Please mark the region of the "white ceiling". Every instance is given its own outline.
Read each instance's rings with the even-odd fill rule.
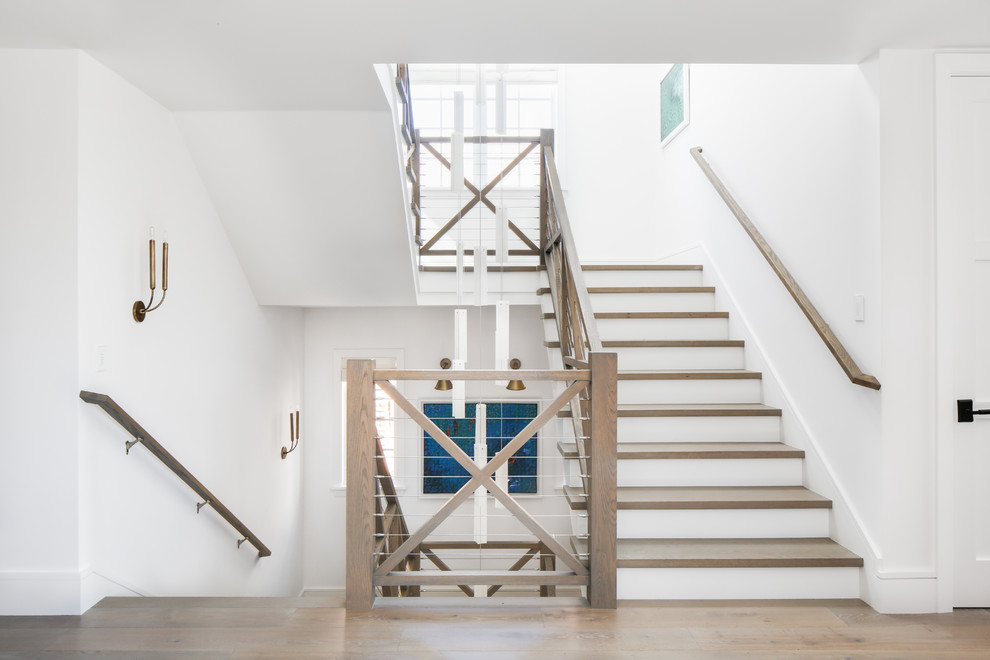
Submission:
[[[385,62],[660,63],[666,62],[859,63],[881,48],[990,47],[990,0],[612,0],[608,3],[579,0],[502,0],[496,4],[453,0],[0,0],[0,48],[72,48],[84,50],[174,112],[259,303],[287,305],[325,306],[412,304],[415,300],[391,119],[373,64]]]
[[[0,0],[0,47],[82,48],[172,110],[326,110],[386,109],[371,64],[378,62],[728,62],[857,63],[883,47],[966,47],[990,45],[990,2],[983,0],[614,0],[608,3],[577,0],[503,0],[497,3],[470,3],[459,0],[383,0],[348,2],[329,0]]]

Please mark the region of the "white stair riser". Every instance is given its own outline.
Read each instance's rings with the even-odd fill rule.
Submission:
[[[623,539],[728,538],[820,538],[829,536],[829,509],[709,509],[687,510],[630,510],[620,509],[617,513],[617,537]],[[587,516],[582,512],[574,517],[575,524],[571,532],[584,537],[587,533]]]
[[[734,346],[725,347],[721,346],[714,347],[706,346],[692,347],[622,347],[605,349],[618,353],[618,370],[658,370],[681,369],[743,369],[745,360],[743,348]]]
[[[591,271],[585,270],[583,273],[586,285],[590,287],[639,286],[703,286],[702,270],[685,270],[597,271]]]
[[[652,486],[799,486],[802,482],[802,459],[691,459],[617,460],[617,484],[621,487]]]
[[[618,417],[617,422],[617,435],[620,442],[780,442],[780,418],[771,416],[763,417]]]
[[[487,289],[489,293],[502,291],[523,292],[533,294],[538,287],[542,286],[543,274],[539,272],[488,272],[487,277]],[[456,291],[456,274],[451,272],[419,272],[420,291],[424,293],[448,293]],[[474,272],[464,272],[462,282],[464,292],[474,292],[475,276]]]
[[[617,533],[619,538],[815,538],[827,537],[829,533],[829,509],[722,509],[718,510],[620,510],[617,514]]]
[[[728,318],[661,318],[659,319],[596,319],[600,337],[604,341],[638,341],[645,340],[656,341],[679,340],[728,340]],[[544,336],[549,341],[557,341],[556,318],[544,319]]]
[[[859,598],[860,568],[850,567],[814,567],[804,568],[619,568],[617,572],[617,596],[621,600],[689,599],[806,599]]]
[[[605,341],[624,340],[723,340],[728,339],[728,318],[648,318],[646,319],[597,319],[597,325],[601,339]]]
[[[591,293],[591,304],[594,312],[636,312],[640,311],[657,312],[714,311],[714,293]]]
[[[707,403],[760,403],[762,399],[762,384],[760,379],[672,379],[670,380],[618,380],[618,403],[623,404]]]

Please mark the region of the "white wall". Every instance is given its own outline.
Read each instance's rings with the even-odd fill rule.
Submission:
[[[666,69],[665,65],[615,65],[569,64],[564,67],[565,93],[562,131],[558,139],[562,162],[558,163],[566,190],[566,205],[582,260],[632,262],[655,259],[658,253],[658,209],[659,150],[659,82]]]
[[[881,369],[880,274],[878,101],[865,71],[857,66],[788,66],[692,65],[690,73],[691,117],[689,126],[661,151],[658,219],[662,224],[661,245],[668,248],[694,242],[703,243],[724,278],[728,290],[748,318],[752,330],[814,437],[818,438],[825,458],[870,532],[879,529],[880,394],[852,384],[687,152],[690,147],[702,146],[710,162],[863,370],[885,381]],[[854,295],[866,295],[866,322],[853,321]]]
[[[885,239],[881,259],[883,276],[882,323],[886,329],[881,362],[884,374],[883,407],[883,526],[884,554],[879,577],[892,582],[899,580],[910,586],[918,603],[934,600],[936,567],[935,458],[935,356],[934,73],[934,57],[931,51],[883,51],[879,55],[881,82],[882,223]]]
[[[264,304],[302,306],[366,306],[415,304],[413,273],[398,164],[395,154],[392,113],[369,111],[308,112],[205,112],[177,113],[177,121],[258,301]]]
[[[259,559],[250,544],[236,549],[237,532],[208,508],[196,516],[196,495],[140,446],[125,457],[123,441],[129,437],[101,409],[80,402],[80,443],[84,468],[83,526],[86,533],[84,607],[105,593],[120,593],[120,587],[151,595],[296,595],[301,587],[301,467],[298,453],[283,462],[278,453],[288,439],[285,417],[302,399],[302,311],[258,307],[171,113],[87,55],[79,56],[79,387],[109,394],[177,458],[272,550],[271,557]],[[130,316],[132,302],[148,296],[147,243],[149,224],[170,241],[168,295],[163,305],[139,325]],[[97,369],[96,347],[105,346],[106,368]]]
[[[79,602],[79,542],[77,412],[76,175],[76,61],[74,53],[59,51],[0,50],[0,214],[5,232],[0,247],[0,513],[0,615],[21,612],[75,613]]]
[[[345,537],[345,500],[340,485],[341,467],[340,362],[347,358],[376,355],[396,357],[403,369],[438,369],[441,358],[453,356],[453,307],[309,309],[306,313],[305,409],[309,411],[302,448],[305,453],[305,584],[307,589],[338,589],[344,586]],[[548,368],[539,307],[513,306],[511,310],[510,353],[523,361],[523,368]],[[468,307],[469,368],[494,368],[494,308]],[[402,393],[419,406],[421,398],[434,399],[445,397],[432,389],[433,383],[407,384]],[[553,497],[542,500],[529,499],[526,505],[530,511],[563,513],[563,502]],[[397,453],[408,456],[421,452],[421,432],[406,427],[398,432],[407,435],[408,444]],[[416,502],[405,499],[401,503],[407,514],[437,509],[445,497]],[[413,458],[398,482],[408,495],[416,492],[418,480],[412,476],[418,468]],[[526,391],[520,395],[523,400],[546,397],[547,392],[530,382]],[[541,442],[541,455],[550,458],[557,453],[549,436]],[[559,473],[559,466],[541,462],[541,471]],[[562,517],[543,521],[567,526],[567,519]],[[554,494],[551,484],[540,483],[545,493]],[[501,398],[505,390],[486,390]],[[426,518],[410,518],[411,523],[422,523]]]

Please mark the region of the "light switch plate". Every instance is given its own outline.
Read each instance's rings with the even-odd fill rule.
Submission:
[[[854,295],[854,320],[858,322],[864,322],[866,314],[866,306],[865,295],[861,294]]]

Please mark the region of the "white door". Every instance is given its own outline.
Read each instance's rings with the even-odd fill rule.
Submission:
[[[977,408],[990,408],[990,70],[984,69],[986,75],[974,75],[979,69],[941,79],[938,125],[939,129],[938,188],[940,331],[945,334],[947,367],[951,375],[952,401],[940,400],[938,405],[955,408],[957,399],[973,399]],[[951,443],[952,469],[952,483],[953,607],[990,607],[990,415],[981,415],[969,424],[953,420],[951,433],[940,440]]]

